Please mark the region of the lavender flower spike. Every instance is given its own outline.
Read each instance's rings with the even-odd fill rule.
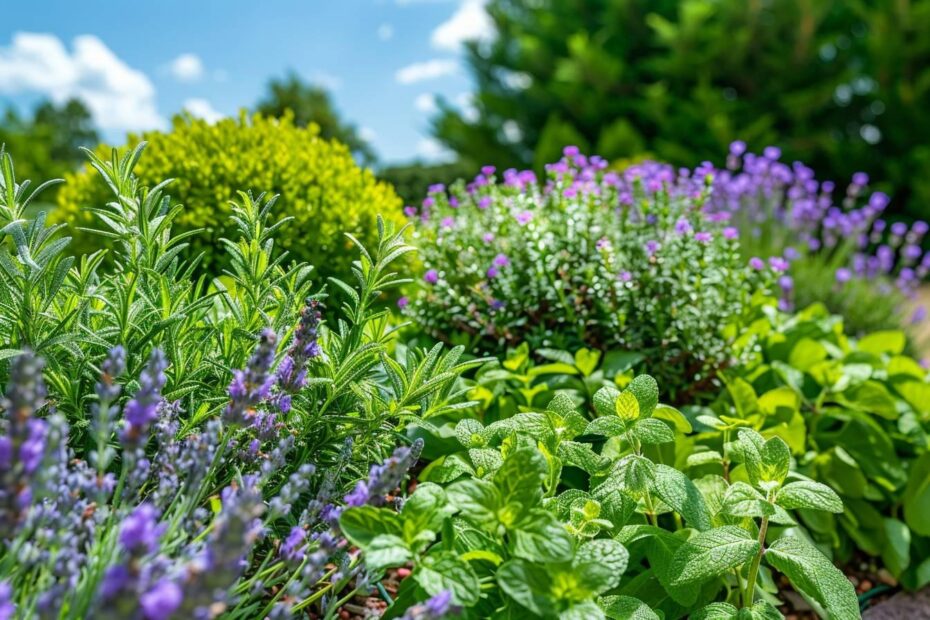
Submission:
[[[230,401],[224,412],[224,420],[228,423],[236,425],[246,425],[250,423],[255,414],[255,407],[269,398],[275,379],[269,372],[274,360],[277,336],[272,329],[267,328],[262,331],[258,345],[249,360],[245,369],[234,371],[234,377],[228,388]]]
[[[450,591],[446,590],[434,596],[423,603],[420,603],[409,608],[400,620],[440,620],[459,613],[460,609],[452,603],[452,595]]]
[[[126,403],[124,410],[124,417],[128,426],[123,438],[133,442],[139,441],[151,423],[156,420],[158,406],[162,399],[161,392],[166,382],[166,378],[164,372],[167,367],[167,362],[161,349],[153,349],[148,362],[139,377],[140,388],[130,401]]]

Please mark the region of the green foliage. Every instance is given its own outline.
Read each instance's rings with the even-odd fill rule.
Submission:
[[[172,203],[184,206],[174,217],[174,226],[181,232],[201,231],[187,240],[188,246],[181,255],[188,259],[204,253],[198,269],[217,276],[230,265],[219,239],[236,235],[236,225],[230,220],[231,202],[239,199],[238,191],[247,190],[279,195],[277,211],[293,218],[287,235],[279,237],[277,244],[294,258],[314,265],[322,276],[350,277],[348,265],[354,249],[342,232],[352,233],[367,246],[377,242],[376,216],[380,213],[387,222],[397,223],[401,220],[400,201],[387,185],[377,182],[370,171],[358,168],[346,146],[320,138],[318,127],[297,128],[289,114],[280,119],[242,116],[238,119],[224,119],[214,124],[187,117],[177,117],[170,132],[151,131],[139,136],[130,136],[123,154],[143,140],[148,144],[147,155],[134,170],[140,187],[151,189],[166,179],[175,179],[165,190]],[[54,221],[67,223],[77,251],[87,251],[98,246],[100,239],[82,229],[92,224],[94,208],[105,208],[111,198],[109,190],[90,169],[67,176],[65,185],[59,195]],[[109,158],[109,148],[101,147],[95,153],[102,159]]]
[[[493,42],[469,44],[467,58],[477,85],[475,121],[449,105],[434,120],[435,135],[468,163],[542,168],[567,143],[610,158],[626,158],[646,152],[678,166],[720,157],[732,139],[745,139],[756,150],[770,144],[784,145],[788,160],[804,160],[833,180],[848,179],[855,171],[868,170],[897,196],[912,218],[924,215],[930,192],[928,139],[930,125],[923,111],[930,92],[929,2],[922,0],[904,4],[885,0],[871,3],[785,1],[774,3],[696,0],[679,1],[579,0],[575,2],[494,0],[486,8],[497,34]]]
[[[674,423],[654,415],[669,408],[658,403],[658,386],[650,376],[634,376],[623,390],[607,385],[593,393],[593,420],[578,411],[567,392],[558,391],[545,408],[517,413],[486,425],[467,417],[453,426],[458,446],[421,472],[420,483],[398,514],[394,508],[349,508],[340,519],[349,538],[365,552],[369,568],[376,572],[412,562],[414,571],[388,613],[401,614],[413,602],[454,583],[453,599],[465,608],[466,617],[613,618],[749,617],[780,618],[767,570],[780,570],[825,618],[858,618],[858,603],[851,583],[796,527],[789,509],[844,511],[832,489],[790,471],[790,449],[780,437],[766,439],[750,428],[741,429],[731,448],[753,474],[748,481],[728,481],[717,474],[692,478],[673,465],[689,443]],[[448,433],[435,419],[419,423],[436,437]]]
[[[765,436],[782,438],[798,473],[808,478],[785,484],[776,503],[787,510],[796,510],[813,538],[846,562],[856,548],[882,559],[886,567],[910,589],[928,584],[926,557],[930,544],[925,508],[930,497],[926,483],[930,426],[930,384],[926,370],[903,353],[907,337],[900,331],[876,332],[856,340],[844,335],[841,318],[828,314],[822,306],[813,306],[794,315],[765,311],[745,330],[738,344],[756,351],[751,361],[728,375],[726,392],[708,410],[700,407],[684,408],[697,430],[693,453],[687,457],[689,472],[700,473],[716,472],[731,480],[759,481],[766,474],[755,467],[753,446],[732,441],[742,429],[751,428]],[[810,513],[815,509],[835,514]],[[814,480],[828,484],[835,493]]]
[[[460,163],[429,164],[416,162],[411,164],[385,167],[380,169],[377,173],[378,178],[392,185],[405,204],[410,205],[419,203],[427,194],[429,186],[437,183],[450,185],[460,178],[464,177],[473,171],[473,167]]]

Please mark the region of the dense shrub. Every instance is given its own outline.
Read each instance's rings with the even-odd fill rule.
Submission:
[[[184,207],[175,220],[179,231],[204,228],[204,232],[192,238],[186,256],[205,251],[204,266],[215,275],[230,262],[218,239],[234,234],[230,203],[241,189],[280,195],[277,212],[294,218],[289,233],[277,242],[296,259],[312,263],[322,275],[348,276],[346,256],[352,253],[351,243],[341,234],[348,231],[367,245],[376,239],[375,217],[380,213],[386,221],[397,222],[401,217],[400,201],[388,185],[377,182],[370,171],[358,168],[346,146],[319,138],[317,127],[295,128],[289,115],[276,119],[242,116],[238,119],[223,119],[214,124],[187,117],[176,117],[171,132],[152,131],[127,139],[130,147],[144,140],[148,145],[146,155],[135,171],[142,186],[152,187],[166,179],[174,179],[165,192]],[[54,214],[55,221],[68,223],[77,248],[83,252],[95,248],[101,241],[77,229],[90,223],[94,217],[88,207],[102,207],[111,198],[105,185],[89,168],[68,177],[59,195],[59,208]],[[109,149],[101,146],[96,153],[106,159]]]
[[[743,138],[756,150],[773,143],[783,144],[789,160],[802,159],[829,179],[842,180],[861,170],[870,170],[881,188],[896,195],[896,208],[926,219],[930,193],[930,119],[924,112],[930,101],[930,0],[857,2],[706,0],[540,0],[536,2],[493,0],[485,6],[497,37],[468,46],[468,60],[477,88],[473,107],[462,111],[446,105],[434,121],[436,137],[468,163],[537,168],[554,158],[564,144],[574,144],[612,159],[645,153],[674,165],[688,165],[717,156],[734,139]]]
[[[414,238],[424,266],[419,289],[407,309],[419,327],[437,338],[474,343],[480,350],[500,352],[525,340],[533,347],[575,348],[584,344],[597,349],[620,348],[642,354],[646,366],[665,381],[676,400],[688,390],[707,387],[718,369],[733,362],[725,328],[741,315],[755,289],[766,285],[785,264],[775,257],[770,265],[749,264],[741,257],[735,230],[703,212],[709,189],[700,170],[693,175],[694,192],[687,195],[669,194],[664,183],[674,179],[659,165],[633,166],[621,174],[605,172],[606,162],[598,157],[588,159],[569,147],[563,160],[549,166],[547,178],[539,182],[532,172],[509,170],[499,176],[487,167],[470,184],[459,182],[448,189],[435,185],[419,209],[408,212],[416,224]]]
[[[407,351],[403,367],[388,354],[392,331],[377,303],[382,293],[404,283],[391,266],[412,249],[390,225],[378,220],[372,247],[358,246],[352,285],[337,283],[331,307],[322,306],[323,292],[311,290],[307,263],[284,263],[276,242],[285,222],[268,226],[272,205],[241,194],[230,215],[237,234],[225,243],[231,273],[213,289],[191,276],[193,264],[180,258],[190,238],[172,228],[182,210],[165,199],[160,186],[147,191],[133,175],[142,148],[113,161],[91,160],[115,195],[95,215],[95,225],[108,235],[111,261],[104,264],[101,252],[70,258],[61,226],[46,226],[44,213],[31,220],[24,213],[33,197],[26,182],[17,183],[9,156],[3,155],[0,184],[0,379],[8,388],[0,403],[0,616],[59,618],[215,618],[293,617],[303,610],[333,617],[341,600],[325,593],[368,592],[358,555],[351,554],[335,519],[344,502],[381,504],[418,457],[420,443],[389,453],[408,420],[415,415],[440,415],[462,399],[454,384],[461,373],[479,361],[459,363],[460,350]],[[365,500],[343,496],[374,462],[388,460],[371,470]],[[402,378],[387,385],[381,365],[401,368]]]

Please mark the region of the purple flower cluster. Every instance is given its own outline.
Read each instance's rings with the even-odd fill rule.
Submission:
[[[123,412],[126,425],[123,434],[123,441],[129,443],[136,443],[146,437],[149,427],[157,419],[157,409],[162,400],[161,392],[166,382],[166,377],[164,373],[167,367],[167,362],[161,350],[156,348],[151,354],[146,366],[140,374],[138,381],[140,386],[133,398],[126,403]]]
[[[401,620],[441,620],[453,615],[457,615],[461,611],[457,606],[453,605],[451,591],[445,590],[434,596],[422,603],[410,607],[401,618]]]
[[[278,367],[276,373],[276,380],[278,389],[277,402],[278,408],[284,413],[290,412],[292,396],[306,385],[307,365],[309,361],[321,355],[321,350],[318,340],[318,330],[321,319],[318,300],[308,299],[302,313],[290,348]]]
[[[251,426],[256,424],[257,407],[269,399],[277,378],[270,371],[274,361],[277,336],[273,330],[266,328],[261,332],[259,343],[249,360],[245,369],[233,371],[234,377],[228,388],[230,400],[224,411],[223,418],[226,423],[236,426]]]
[[[360,506],[368,504],[378,506],[384,504],[384,496],[396,489],[399,485],[408,471],[418,460],[424,444],[423,439],[418,439],[409,447],[403,446],[396,448],[393,454],[382,464],[373,465],[370,470],[368,481],[359,481],[354,490],[345,497],[345,501],[348,506]]]

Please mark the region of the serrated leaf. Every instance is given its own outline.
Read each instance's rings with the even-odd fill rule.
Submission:
[[[775,507],[757,490],[745,482],[736,481],[727,489],[723,499],[722,512],[731,516],[756,518],[769,517],[775,514]]]
[[[602,597],[598,600],[598,604],[604,612],[606,616],[612,620],[660,620],[660,618],[650,607],[640,600],[629,596],[610,595]]]
[[[574,402],[570,396],[563,392],[558,392],[548,404],[547,409],[556,413],[564,417],[576,412],[576,407]]]
[[[601,387],[594,395],[593,403],[598,416],[605,417],[610,417],[616,415],[614,404],[620,393],[617,389],[609,386]]]
[[[487,432],[485,428],[481,423],[474,419],[467,418],[459,421],[455,427],[455,435],[457,440],[463,447],[470,448],[479,448],[484,447],[487,443]]]
[[[598,417],[586,425],[584,432],[585,435],[598,435],[610,437],[618,436],[624,433],[626,428],[623,422],[614,415],[607,417]]]
[[[506,594],[519,604],[539,616],[544,616],[553,607],[549,596],[551,588],[551,577],[544,567],[532,564],[523,560],[515,559],[504,563],[498,570],[495,576],[497,583]]]
[[[640,408],[639,403],[635,395],[628,391],[624,391],[618,395],[614,403],[615,414],[622,420],[626,422],[631,422],[637,420],[640,416]]]
[[[558,614],[558,620],[604,620],[606,616],[601,608],[597,604],[592,601],[585,601],[575,604]]]
[[[823,484],[810,480],[802,480],[788,483],[779,490],[776,500],[777,504],[788,510],[803,509],[820,510],[838,514],[844,511],[842,500],[831,488]]]
[[[678,585],[705,582],[743,565],[759,552],[761,546],[747,531],[735,526],[724,526],[699,533],[684,543],[674,557],[672,571],[678,575],[672,582]]]
[[[666,423],[654,418],[643,418],[636,421],[632,427],[632,432],[642,444],[652,445],[673,442],[675,438],[674,432]]]
[[[613,588],[620,582],[621,577],[626,570],[629,560],[629,552],[621,543],[608,539],[597,539],[583,543],[578,549],[572,562],[572,571],[582,582],[586,588],[598,594]]]
[[[784,440],[776,436],[767,440],[760,451],[761,461],[761,467],[759,471],[760,478],[765,481],[776,482],[780,484],[784,482],[789,472],[791,459],[789,446]]]
[[[536,562],[559,562],[568,560],[572,557],[573,546],[571,537],[564,525],[555,518],[551,513],[540,510],[536,510],[518,524],[512,533],[514,542],[513,555],[520,558]]]
[[[687,467],[696,467],[713,463],[721,463],[723,458],[721,454],[714,450],[702,450],[688,455],[686,461]]]
[[[690,527],[700,531],[708,530],[711,526],[711,517],[701,492],[687,476],[675,468],[661,464],[655,465],[652,489],[655,494],[670,507],[681,515]]]
[[[379,572],[387,568],[402,566],[413,559],[413,554],[400,537],[388,534],[383,534],[375,537],[364,548],[364,557],[366,566],[373,572]]]
[[[463,515],[475,524],[491,529],[495,529],[497,522],[497,512],[504,504],[500,491],[493,483],[480,479],[467,479],[452,484],[445,490],[451,505],[460,510]]]
[[[558,457],[562,460],[563,464],[577,467],[589,474],[594,474],[610,465],[610,459],[602,456],[594,452],[589,444],[570,441],[564,441],[559,444],[558,451]]]
[[[477,576],[471,566],[464,560],[451,553],[441,553],[435,556],[427,556],[414,572],[412,576],[417,583],[431,596],[435,596],[445,591],[451,592],[453,601],[458,605],[469,606],[475,605],[480,597],[480,584]]]
[[[739,614],[739,610],[734,606],[728,603],[722,602],[718,602],[710,604],[691,614],[690,619],[693,620],[735,620]]]
[[[645,492],[651,485],[652,481],[655,476],[655,464],[650,460],[638,455],[627,455],[616,463],[612,476],[617,476],[617,481],[622,489],[630,490],[639,493]]]
[[[842,572],[838,569],[818,550],[804,539],[798,536],[788,536],[776,540],[766,551],[765,558],[768,563],[786,576],[797,590],[818,603],[823,610],[827,610],[832,618],[860,618],[858,601],[854,587]]]
[[[639,408],[639,415],[644,418],[650,417],[658,404],[659,394],[658,386],[654,378],[648,375],[638,375],[631,381],[625,390],[632,393],[638,402]]]

